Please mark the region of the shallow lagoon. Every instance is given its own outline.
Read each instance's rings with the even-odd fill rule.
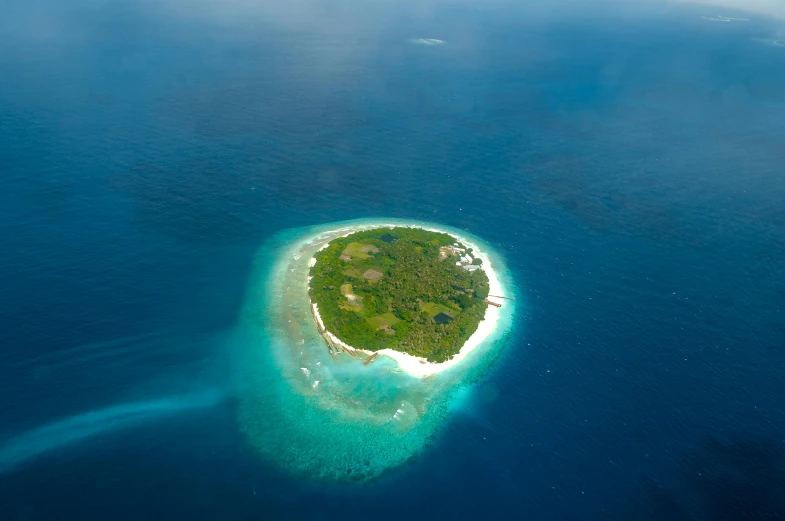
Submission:
[[[503,307],[497,329],[459,365],[436,375],[420,379],[404,374],[393,359],[382,356],[369,366],[345,354],[331,358],[316,328],[309,308],[306,287],[310,258],[324,244],[350,230],[389,224],[438,228],[477,244],[488,256],[507,295],[516,295],[515,287],[504,261],[486,242],[463,231],[432,223],[386,219],[364,219],[284,231],[265,243],[258,251],[237,333],[236,344],[242,346],[238,362],[242,382],[239,417],[241,427],[249,442],[263,457],[291,473],[329,481],[366,481],[402,464],[421,451],[436,434],[468,386],[478,381],[500,356],[513,320],[515,302],[507,301]]]

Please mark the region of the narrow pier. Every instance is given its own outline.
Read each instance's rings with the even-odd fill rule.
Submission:
[[[501,296],[493,295],[488,295],[488,297],[498,298],[508,300],[514,301],[516,299],[514,298]]]

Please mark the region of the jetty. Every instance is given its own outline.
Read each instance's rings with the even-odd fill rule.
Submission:
[[[363,363],[364,366],[367,366],[375,361],[378,356],[378,353],[373,353],[367,357]]]
[[[502,304],[500,303],[494,302],[487,299],[486,298],[485,302],[490,305],[492,305],[496,307],[502,307]]]
[[[516,298],[500,296],[496,295],[488,295],[488,297],[490,297],[502,299],[514,301],[515,299]]]

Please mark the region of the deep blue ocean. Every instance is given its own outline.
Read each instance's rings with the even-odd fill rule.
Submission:
[[[733,12],[672,3],[388,2],[299,0],[285,4],[232,0],[34,0],[3,3],[0,31],[0,448],[0,520],[289,519],[765,520],[785,518],[785,49],[772,43],[783,23],[746,13],[747,22],[719,23],[704,18]],[[421,456],[370,484],[335,486],[288,476],[252,452],[237,428],[234,371],[226,337],[237,319],[255,252],[269,238],[285,229],[367,217],[389,217],[439,222],[479,235],[504,256],[526,306],[499,361],[478,385],[470,407],[454,414]],[[441,39],[441,45],[417,44],[416,38]]]

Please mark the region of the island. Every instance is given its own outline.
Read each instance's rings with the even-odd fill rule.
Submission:
[[[288,475],[332,482],[368,482],[405,463],[422,452],[453,413],[472,407],[476,384],[495,365],[511,354],[514,317],[526,302],[515,302],[516,285],[504,256],[491,242],[463,230],[439,223],[388,218],[366,218],[283,230],[258,247],[231,347],[239,378],[237,412],[239,428],[252,449]]]
[[[354,356],[359,352],[366,353],[365,363],[371,363],[379,353],[395,358],[404,371],[420,376],[431,374],[449,367],[468,343],[474,348],[482,338],[477,338],[478,326],[485,320],[488,306],[500,307],[502,303],[490,299],[491,281],[498,287],[498,281],[481,253],[447,233],[414,227],[381,227],[350,232],[327,243],[311,258],[308,279],[308,293],[315,323],[327,342],[330,352],[342,351]]]

